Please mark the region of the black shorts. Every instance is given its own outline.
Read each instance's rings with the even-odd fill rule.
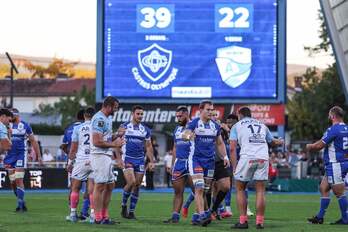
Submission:
[[[223,178],[230,177],[231,177],[232,172],[230,167],[225,168],[224,165],[224,161],[222,160],[215,162],[214,179],[216,181],[217,181]]]

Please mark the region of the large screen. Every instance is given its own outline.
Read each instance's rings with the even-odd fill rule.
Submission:
[[[194,102],[203,99],[212,99],[216,102],[280,102],[284,100],[284,68],[285,61],[283,49],[285,30],[285,15],[280,14],[280,10],[285,14],[285,2],[278,0],[146,0],[103,0],[99,8],[98,66],[99,94],[100,98],[111,95],[128,102]]]

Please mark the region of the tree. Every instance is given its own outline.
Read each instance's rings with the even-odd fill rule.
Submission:
[[[297,140],[313,140],[320,139],[324,131],[329,125],[328,116],[328,112],[331,107],[336,105],[346,109],[345,102],[345,98],[341,84],[338,75],[336,64],[334,63],[325,70],[320,75],[315,68],[309,68],[303,76],[303,88],[302,92],[297,92],[291,100],[288,100],[287,108],[289,121],[289,125],[292,130],[291,138]],[[319,44],[313,47],[305,47],[311,56],[321,52],[328,52],[331,48],[329,37],[322,13],[320,13],[319,18],[321,25],[319,32],[319,37],[323,40]]]
[[[73,77],[75,74],[74,67],[79,63],[77,62],[65,62],[64,60],[56,58],[53,58],[52,62],[46,67],[45,67],[41,65],[36,65],[31,62],[31,61],[24,59],[22,59],[18,61],[19,65],[24,67],[33,73],[31,77],[33,78],[38,77],[40,78],[55,77],[59,74],[65,74],[69,77]]]
[[[76,115],[78,111],[82,108],[86,106],[95,106],[95,88],[93,91],[89,91],[85,85],[79,92],[74,92],[73,96],[61,97],[58,102],[57,102],[52,105],[48,104],[40,104],[38,109],[34,112],[42,115],[47,115],[58,114],[62,115],[62,119],[61,123],[63,127],[65,127],[72,122],[76,120]]]

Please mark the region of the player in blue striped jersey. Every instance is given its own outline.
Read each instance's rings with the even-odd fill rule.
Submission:
[[[180,219],[180,211],[183,204],[183,195],[187,181],[189,181],[192,186],[192,181],[190,177],[189,178],[188,161],[189,154],[193,151],[193,141],[186,141],[182,139],[182,134],[184,131],[189,120],[189,115],[187,107],[181,105],[176,111],[176,117],[179,125],[175,129],[173,134],[174,142],[173,150],[172,167],[172,180],[174,191],[173,208],[172,217],[163,223],[178,223]]]
[[[25,174],[26,162],[26,143],[28,139],[30,141],[37,155],[38,160],[41,164],[41,155],[39,147],[34,135],[32,129],[29,124],[20,119],[18,109],[12,109],[13,117],[13,121],[11,125],[12,136],[11,134],[12,148],[8,152],[4,160],[4,166],[8,171],[12,189],[14,190],[17,198],[17,205],[16,212],[23,212],[27,211],[27,209],[24,198],[25,193],[23,179]]]
[[[332,126],[328,128],[323,137],[318,141],[312,144],[307,144],[306,149],[309,151],[318,151],[324,148],[325,177],[322,180],[320,188],[322,196],[321,200],[320,209],[317,215],[312,218],[308,219],[308,221],[314,224],[322,224],[325,213],[330,201],[329,195],[331,188],[336,196],[337,197],[341,213],[341,218],[332,224],[348,224],[347,209],[347,199],[344,193],[345,191],[345,185],[344,180],[348,170],[348,126],[343,122],[344,113],[343,109],[337,106],[334,107],[329,110],[329,119],[332,123]]]
[[[150,129],[141,122],[144,114],[144,110],[142,106],[137,105],[132,108],[132,121],[122,124],[121,127],[125,129],[125,138],[126,142],[122,149],[122,153],[124,165],[124,169],[123,170],[126,183],[124,187],[122,202],[122,207],[121,216],[128,219],[135,219],[135,215],[134,213],[137,203],[139,195],[139,189],[143,179],[145,170],[145,155],[149,158],[150,162],[149,165],[149,169],[153,170],[154,166],[153,150],[151,140],[151,133]],[[130,196],[130,200],[129,213],[127,207],[127,201]]]

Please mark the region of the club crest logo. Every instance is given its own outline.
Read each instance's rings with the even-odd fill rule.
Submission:
[[[144,49],[138,51],[138,63],[140,70],[136,67],[132,67],[132,72],[137,83],[141,86],[146,89],[156,90],[160,90],[169,86],[171,82],[175,81],[178,69],[174,68],[175,67],[171,68],[173,55],[172,51],[164,48],[155,43],[150,46]],[[142,74],[144,74],[147,78],[143,78]],[[168,71],[171,69],[170,74]]]
[[[146,76],[151,80],[155,82],[165,75],[171,65],[172,59],[172,51],[163,48],[158,45],[159,44],[154,43],[149,47],[145,49],[138,51],[138,60],[140,67]]]
[[[221,78],[226,84],[233,88],[239,87],[241,85],[249,78],[251,72],[252,62],[252,54],[251,49],[237,46],[231,46],[229,47],[221,48],[217,49],[217,56],[215,60],[217,64]]]

